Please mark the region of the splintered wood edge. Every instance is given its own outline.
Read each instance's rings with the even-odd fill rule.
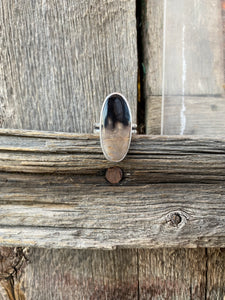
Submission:
[[[105,177],[107,168],[116,165],[106,161],[101,151],[98,135],[0,129],[0,245],[9,246],[34,246],[52,248],[74,248],[78,249],[97,248],[106,249],[138,247],[158,248],[163,247],[225,247],[225,163],[225,139],[220,137],[214,138],[186,136],[133,136],[130,152],[123,162],[116,164],[123,170],[124,178],[117,184],[110,184]]]

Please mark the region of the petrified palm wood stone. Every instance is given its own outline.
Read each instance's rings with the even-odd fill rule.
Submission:
[[[126,99],[121,94],[117,93],[113,93],[108,96],[105,100],[102,107],[100,119],[100,136],[101,146],[104,154],[107,160],[114,162],[118,162],[124,159],[128,151],[130,145],[132,130],[132,120],[130,108],[128,103]]]

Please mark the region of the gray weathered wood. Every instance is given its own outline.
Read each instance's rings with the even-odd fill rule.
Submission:
[[[138,251],[139,263],[139,281],[140,299],[172,299],[176,300],[199,299],[205,299],[206,274],[207,272],[205,263],[198,263],[202,261],[205,262],[206,258],[205,249],[179,249],[175,248],[168,249],[141,250]],[[212,300],[217,298],[208,298]]]
[[[213,3],[209,0],[202,1],[198,0],[183,1],[179,0],[175,1],[167,1],[166,8],[166,14],[164,19],[164,0],[146,0],[143,5],[143,22],[142,26],[143,44],[143,59],[145,75],[144,82],[145,97],[162,95],[162,83],[163,71],[165,78],[165,95],[171,96],[186,95],[200,96],[205,95],[219,95],[223,94],[224,71],[223,57],[222,36],[221,0],[217,0]],[[185,90],[183,91],[182,83],[183,71],[185,71]],[[165,70],[163,70],[163,46],[165,46]],[[164,32],[163,34],[164,21],[166,22],[165,26],[165,41],[163,45]],[[185,70],[182,69],[185,62]]]
[[[138,250],[139,256],[139,274],[140,298],[147,299],[223,299],[224,293],[224,258],[223,251],[215,248],[206,249],[174,249]],[[222,84],[215,85],[215,72],[222,78],[224,71],[221,50],[216,43],[211,43],[213,52],[209,53],[205,48],[193,57],[193,63],[198,55],[199,59],[186,74],[186,82],[184,92],[187,96],[183,97],[184,103],[183,114],[186,118],[187,123],[183,134],[224,135],[224,97],[208,97],[202,96],[212,93],[222,93]],[[146,104],[146,133],[151,134],[161,134],[161,106],[162,84],[162,65],[163,7],[163,0],[159,1],[150,0],[145,2],[147,6],[144,22],[143,32],[144,52],[144,62],[146,74],[144,91]],[[220,39],[220,26],[212,26],[212,22],[220,23],[220,14],[211,11],[217,4],[217,12],[220,5],[219,1],[213,1],[194,1],[201,11],[202,22],[196,31],[200,37],[201,32],[205,36],[202,45]],[[164,129],[167,134],[181,134],[181,103],[177,102],[178,97],[171,97],[169,109],[164,107],[165,119]],[[206,63],[203,67],[196,70],[204,61],[208,62],[207,55],[212,57],[211,64],[219,61],[209,78],[209,85],[198,86],[202,88],[201,92],[196,85],[203,71],[205,72],[210,64]],[[171,40],[172,61],[172,72],[181,70],[182,58],[174,53],[180,49],[176,37]],[[186,1],[188,19],[186,25],[190,28],[198,19],[189,18],[197,11],[191,8],[193,1]],[[171,29],[177,9],[177,6],[172,11],[172,16],[167,27],[167,31]],[[181,78],[176,81],[168,74],[169,81],[174,88],[180,82]],[[182,23],[172,28],[172,32],[179,36]],[[167,1],[167,3],[181,5],[181,1]],[[193,34],[191,41],[197,41],[199,37]],[[191,88],[194,95],[201,97],[190,97]],[[200,50],[201,44],[196,43],[196,47]],[[183,43],[187,43],[186,36]],[[149,46],[151,42],[151,49],[156,49],[151,51]],[[225,8],[223,0],[222,0],[223,8]],[[171,104],[174,99],[174,105]]]
[[[38,173],[65,173],[75,175],[82,174],[86,176],[83,183],[97,183],[97,179],[102,185],[102,176],[107,168],[114,165],[119,165],[125,172],[125,184],[132,183],[135,185],[158,182],[196,182],[203,181],[208,182],[223,181],[225,177],[225,170],[224,166],[225,154],[225,139],[221,137],[207,138],[209,137],[175,136],[160,136],[134,135],[131,144],[130,150],[126,158],[121,162],[116,164],[108,161],[103,156],[99,140],[99,136],[92,134],[86,134],[54,133],[31,131],[0,129],[0,171],[9,172],[18,172],[33,173],[34,177]],[[78,177],[78,183],[83,181]],[[27,176],[27,181],[31,181],[28,179],[31,174]],[[95,179],[93,175],[97,176]]]
[[[160,135],[161,133],[161,116],[162,100],[162,96],[148,96],[150,97],[146,98],[146,119],[145,117],[146,130],[147,134],[154,135]],[[166,110],[165,113],[166,115]]]
[[[223,248],[213,248],[211,249],[207,249],[207,259],[206,263],[207,271],[207,299],[224,299],[225,293],[225,275],[224,271],[225,253],[225,249]]]
[[[129,101],[134,121],[136,117],[136,90],[137,58],[135,4],[136,0],[66,1],[62,0],[58,1],[30,1],[26,0],[16,1],[2,0],[0,7],[0,21],[1,25],[0,44],[0,127],[77,132],[92,132],[94,123],[99,121],[100,110],[103,100],[108,93],[116,91],[123,93]],[[134,250],[124,250],[109,252],[108,256],[100,251],[87,251],[77,253],[73,250],[66,250],[57,251],[34,248],[29,258],[29,268],[25,269],[23,276],[16,281],[16,276],[12,276],[12,281],[2,284],[9,295],[22,298],[22,292],[27,299],[96,299],[95,294],[98,298],[119,299],[120,290],[135,299],[137,281],[131,276],[137,268],[133,254]],[[2,298],[6,300],[5,291],[0,290]],[[77,284],[73,280],[75,273],[78,280]],[[89,277],[91,273],[91,283],[87,284]],[[67,198],[68,190],[63,198]],[[42,174],[42,179],[47,178]]]
[[[143,60],[144,84],[144,96],[147,100],[148,97],[153,95],[157,96],[162,95],[162,71],[163,51],[163,17],[164,9],[163,11],[164,4],[164,0],[149,0],[145,1],[142,1],[142,28]],[[146,104],[148,105],[148,101]]]
[[[210,96],[223,95],[224,74],[222,33],[221,0],[212,1],[208,0],[203,1],[199,0],[176,0],[174,1],[167,1],[165,21],[165,34],[164,39],[165,51],[164,80],[165,78],[164,91],[164,95],[169,96],[187,95],[198,96],[206,95]]]
[[[224,81],[224,69],[222,35],[221,2],[222,1],[218,0],[213,3],[209,0],[205,1],[194,1],[192,0],[187,2],[183,1],[175,1],[167,3],[165,35],[165,48],[164,93],[165,97],[164,102],[164,127],[163,134],[185,134],[214,135],[216,130],[217,135],[224,133],[224,125],[223,118],[225,110],[223,85]],[[163,56],[162,52],[163,44],[163,21],[164,13],[163,1],[148,0],[145,4],[144,10],[143,27],[142,31],[145,51],[143,59],[145,71],[144,84],[144,92],[146,104],[146,132],[149,134],[160,134],[161,130],[161,107]]]
[[[66,299],[70,300],[87,299],[138,299],[138,285],[137,250],[126,250],[106,251],[102,250],[96,251],[89,250],[49,249],[31,249],[30,254],[32,259],[31,263],[27,266],[26,271],[31,277],[24,277],[23,285],[30,288],[25,288],[25,299],[35,300],[52,299],[57,300]]]
[[[22,249],[21,247],[11,248],[5,247],[1,247],[0,250],[1,265],[0,268],[0,299],[19,300],[25,300],[24,291],[22,282],[23,272],[27,264],[27,248]]]
[[[225,201],[224,192],[224,184],[173,184],[153,184],[136,187],[124,186],[109,187],[93,185],[87,185],[81,187],[68,178],[67,182],[60,182],[57,187],[49,181],[46,189],[41,186],[33,187],[32,183],[28,188],[24,185],[22,191],[16,187],[11,189],[11,195],[14,191],[16,200],[0,197],[12,205],[6,204],[2,201],[0,219],[0,245],[11,246],[16,245],[58,248],[103,248],[112,249],[118,247],[190,247],[225,247],[225,241],[224,229],[225,223],[225,215],[223,209]],[[79,198],[80,188],[87,189],[86,194]],[[33,194],[39,196],[39,200],[32,198]],[[173,220],[178,215],[178,224]],[[30,200],[24,203],[25,197]],[[53,203],[57,195],[57,203]],[[15,202],[21,199],[21,204]]]
[[[26,257],[24,256],[21,248],[14,249],[12,248],[1,247],[1,275],[0,279],[1,285],[5,288],[5,292],[0,286],[0,299],[21,300],[32,299],[66,299],[71,300],[84,298],[85,299],[103,299],[107,298],[122,299],[127,296],[131,299],[137,299],[138,289],[137,250],[95,251],[86,250],[50,249],[44,249],[30,248],[30,254],[26,253]],[[27,256],[30,260],[27,265]],[[14,290],[11,286],[15,286]]]
[[[225,124],[224,120],[225,112],[225,99],[221,97],[192,97],[188,96],[184,97],[185,111],[185,128],[181,118],[183,110],[182,96],[175,97],[165,97],[166,105],[165,103],[164,121],[166,125],[164,132],[165,135],[177,135],[182,134],[186,135],[211,136],[219,135],[224,136],[225,132]],[[146,125],[148,134],[160,134],[161,130],[161,104],[162,100],[160,96],[152,96],[148,98]]]
[[[219,0],[221,1],[222,15],[222,25],[223,33],[222,31],[223,35],[223,60],[224,60],[223,63],[225,67],[225,2],[224,0]],[[225,77],[225,68],[224,69],[224,79]]]
[[[93,123],[99,121],[101,105],[107,94],[115,91],[123,93],[130,102],[133,115],[134,123],[136,118],[136,96],[137,68],[135,0],[67,1],[61,0],[44,2],[40,0],[33,1],[21,0],[23,1],[3,0],[0,7],[1,42],[0,79],[0,126],[4,127],[43,130],[52,130],[72,132],[93,132]]]
[[[113,165],[104,159],[97,136],[66,133],[55,133],[1,129],[0,142],[0,181],[1,185],[0,196],[0,244],[5,245],[17,245],[59,248],[92,248],[141,247],[184,247],[225,246],[224,228],[225,224],[225,213],[223,209],[225,201],[224,192],[224,180],[225,140],[216,138],[206,138],[174,136],[134,136],[129,154],[125,160],[118,164],[124,171],[124,179],[118,186],[108,184],[104,177],[105,169]],[[174,216],[181,219],[175,225]]]

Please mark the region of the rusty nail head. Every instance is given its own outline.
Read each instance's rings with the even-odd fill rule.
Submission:
[[[122,180],[123,176],[123,172],[121,168],[117,167],[111,167],[107,169],[106,172],[105,176],[108,182],[110,182],[112,184],[116,184],[120,182]]]

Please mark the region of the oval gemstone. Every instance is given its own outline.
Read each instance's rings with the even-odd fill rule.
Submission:
[[[130,145],[132,130],[132,124],[131,113],[128,102],[120,93],[115,93],[108,95],[103,104],[100,119],[100,136],[101,146],[104,154],[107,160],[114,162],[118,162],[124,159],[128,151]]]

